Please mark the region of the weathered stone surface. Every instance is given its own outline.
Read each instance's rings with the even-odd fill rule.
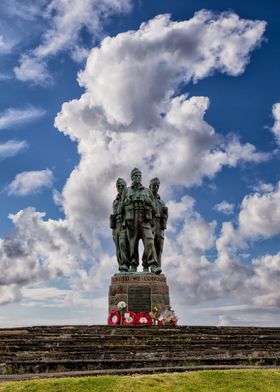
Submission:
[[[177,326],[140,326],[126,327],[120,326],[114,327],[102,325],[83,326],[52,326],[24,328],[0,329],[0,380],[2,374],[34,373],[60,371],[127,369],[152,368],[158,368],[174,369],[179,366],[226,365],[241,365],[245,368],[249,365],[268,365],[276,367],[280,365],[280,328],[240,327]]]
[[[118,302],[122,301],[126,302],[127,300],[127,295],[125,294],[117,294],[113,297],[112,297],[110,301],[112,305],[110,306],[114,309],[115,309],[117,304],[118,304]]]
[[[150,312],[153,306],[158,306],[162,312],[170,305],[169,293],[169,289],[164,275],[146,274],[136,273],[134,274],[117,274],[112,277],[111,284],[109,291],[109,312],[116,308],[117,302],[123,301],[127,303],[130,310],[138,312],[142,311],[146,312]],[[145,287],[150,289],[150,295],[148,299],[144,296]],[[136,292],[140,287],[139,296],[139,306],[137,303],[137,298],[135,298]],[[143,305],[141,309],[141,300]]]
[[[167,304],[167,305],[171,304],[169,302],[169,297],[163,294],[156,294],[152,295],[152,302],[156,304],[160,304],[162,305]]]
[[[152,304],[151,299],[151,287],[148,287],[148,285],[137,286],[133,285],[128,287],[128,309],[135,312],[150,312]]]

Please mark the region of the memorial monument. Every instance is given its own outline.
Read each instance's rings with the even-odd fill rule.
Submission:
[[[109,290],[109,313],[115,309],[120,302],[125,302],[129,311],[149,313],[156,308],[160,312],[166,311],[170,306],[169,289],[166,282],[166,278],[162,272],[162,256],[164,241],[164,232],[166,228],[168,216],[168,210],[158,193],[160,181],[157,177],[150,180],[149,188],[142,185],[142,173],[137,167],[131,171],[131,186],[127,187],[125,179],[120,178],[116,181],[117,195],[113,203],[113,210],[110,216],[110,225],[116,250],[116,255],[119,271],[112,278]],[[142,240],[144,250],[142,257],[142,271],[138,271],[139,265],[139,244]]]

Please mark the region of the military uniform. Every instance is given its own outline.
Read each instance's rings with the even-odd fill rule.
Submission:
[[[132,186],[128,188],[123,192],[122,199],[122,211],[123,211],[129,248],[129,255],[131,270],[136,271],[139,264],[138,244],[140,239],[142,239],[147,260],[147,265],[151,268],[151,272],[160,273],[161,271],[159,267],[154,243],[154,236],[152,230],[152,224],[156,209],[153,195],[150,190],[144,187],[140,184],[134,185],[133,183]]]
[[[116,198],[113,202],[113,214],[110,215],[110,226],[112,230],[113,238],[115,244],[117,260],[119,265],[119,271],[128,271],[129,268],[128,249],[126,230],[123,224],[122,214],[120,210],[121,204],[121,196],[119,193]]]
[[[168,217],[168,209],[165,205],[163,201],[161,200],[160,195],[156,194],[157,195],[153,195],[155,203],[156,210],[152,230],[154,237],[154,243],[157,256],[158,262],[159,267],[161,268],[161,258],[163,250],[164,240],[164,231],[166,228],[166,224]],[[142,260],[144,272],[148,270],[148,266],[147,259],[145,252],[144,251]]]

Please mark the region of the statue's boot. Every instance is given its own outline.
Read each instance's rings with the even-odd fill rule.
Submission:
[[[130,267],[130,272],[137,272],[137,267],[133,265]]]
[[[160,274],[162,272],[160,267],[156,265],[151,265],[150,269],[152,273],[156,274]]]
[[[119,271],[122,272],[128,272],[128,267],[127,266],[123,264],[124,265],[119,266]]]

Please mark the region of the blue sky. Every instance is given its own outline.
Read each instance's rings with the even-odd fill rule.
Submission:
[[[182,324],[279,326],[280,226],[279,148],[280,142],[279,29],[280,5],[275,1],[186,1],[76,0],[25,0],[3,0],[0,5],[0,254],[0,326],[83,323],[105,323],[107,314],[107,294],[111,276],[118,271],[108,219],[115,194],[115,181],[120,176],[130,182],[130,170],[136,166],[142,169],[144,186],[155,175],[161,179],[160,194],[169,207],[169,224],[166,233],[163,268],[169,284],[172,304]]]

